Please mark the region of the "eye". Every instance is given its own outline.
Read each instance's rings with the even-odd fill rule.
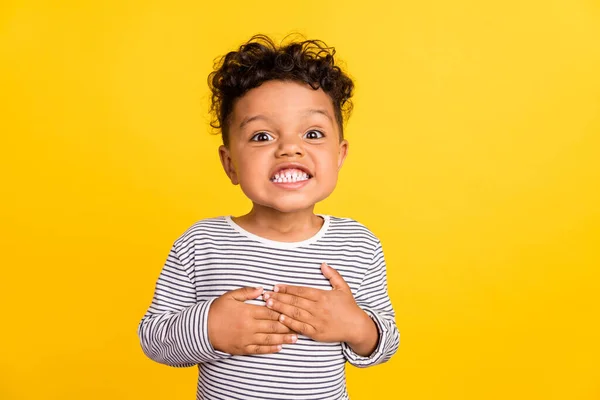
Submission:
[[[258,141],[256,142],[268,141],[273,140],[273,137],[269,134],[265,132],[260,132],[256,134],[251,138],[251,141]]]
[[[324,137],[324,134],[321,132],[317,130],[310,130],[304,134],[304,138],[309,139],[319,139]]]

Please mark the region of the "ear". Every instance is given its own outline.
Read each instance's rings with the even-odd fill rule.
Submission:
[[[341,168],[348,153],[349,144],[347,140],[343,140],[339,145],[338,158],[338,170],[341,169]]]
[[[234,163],[233,163],[229,149],[222,144],[219,148],[219,152],[220,160],[225,172],[231,181],[233,185],[238,185],[239,183]]]

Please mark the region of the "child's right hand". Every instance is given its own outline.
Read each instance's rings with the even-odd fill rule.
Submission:
[[[260,354],[276,353],[281,350],[283,344],[296,343],[297,335],[279,321],[280,313],[269,309],[264,306],[246,304],[245,301],[255,299],[263,293],[264,288],[252,288],[246,287],[225,293],[214,301],[210,306],[208,318],[208,328],[209,340],[216,350],[235,355]]]

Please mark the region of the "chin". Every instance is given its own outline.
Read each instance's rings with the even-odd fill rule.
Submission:
[[[303,198],[281,197],[276,199],[270,198],[256,199],[251,199],[253,203],[262,207],[269,208],[284,213],[291,213],[313,209],[317,202],[321,201],[321,198]]]
[[[290,213],[302,211],[309,209],[313,209],[316,204],[329,196],[330,192],[325,192],[308,194],[290,193],[282,195],[280,194],[272,197],[272,193],[251,193],[245,192],[246,195],[253,203],[262,207],[269,208],[284,213]]]
[[[264,204],[265,207],[269,207],[282,213],[290,213],[307,210],[308,209],[312,209],[316,203],[305,204],[289,204],[291,203],[283,204],[280,203],[276,204]]]

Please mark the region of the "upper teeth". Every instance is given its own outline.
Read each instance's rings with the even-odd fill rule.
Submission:
[[[270,181],[280,183],[293,182],[304,181],[309,179],[309,175],[305,172],[297,169],[286,169],[278,172]]]

